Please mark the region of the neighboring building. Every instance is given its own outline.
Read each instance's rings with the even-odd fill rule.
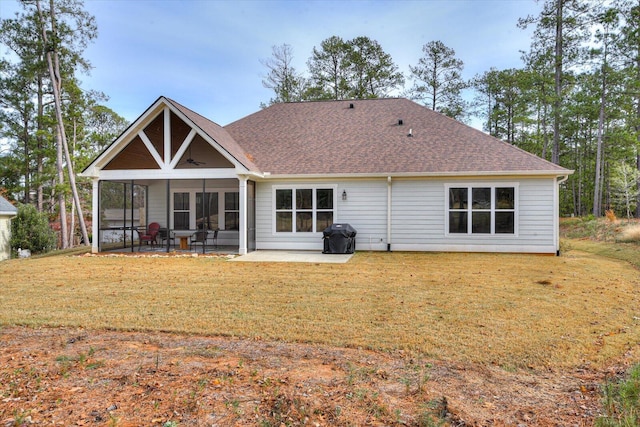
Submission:
[[[11,257],[11,248],[10,244],[11,234],[11,219],[17,215],[17,208],[7,201],[7,200],[0,196],[0,261]]]
[[[357,248],[362,250],[556,253],[559,249],[559,186],[572,172],[411,101],[403,99],[328,101],[276,104],[223,127],[169,99],[160,97],[121,135],[81,173],[93,179],[94,218],[104,218],[107,209],[125,209],[144,208],[143,223],[157,222],[172,230],[220,229],[220,243],[237,245],[240,254],[257,249],[322,250],[322,230],[332,223],[350,223],[357,231]],[[93,250],[98,252],[109,229],[104,221],[94,221]]]

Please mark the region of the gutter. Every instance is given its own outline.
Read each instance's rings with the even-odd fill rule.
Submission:
[[[416,178],[423,177],[427,178],[474,177],[547,177],[551,176],[568,178],[568,175],[573,174],[573,170],[562,169],[564,170],[521,171],[483,171],[477,172],[473,171],[455,172],[393,172],[394,178]],[[326,173],[304,174],[276,174],[268,172],[263,172],[263,179],[304,179],[359,178],[388,178],[390,173]]]

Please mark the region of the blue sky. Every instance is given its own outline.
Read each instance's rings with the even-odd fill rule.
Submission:
[[[261,84],[267,69],[259,62],[270,57],[274,45],[289,44],[293,49],[293,66],[303,73],[313,48],[334,34],[346,40],[359,36],[366,36],[377,41],[406,75],[422,55],[422,45],[438,39],[453,49],[465,65],[463,76],[469,78],[495,67],[499,69],[522,66],[520,51],[529,49],[531,30],[517,29],[517,18],[538,14],[542,5],[532,0],[477,0],[317,1],[115,0],[85,0],[85,9],[96,17],[99,36],[84,54],[94,67],[89,76],[81,76],[84,89],[102,91],[110,98],[106,105],[131,122],[161,95],[168,96],[223,126],[256,111],[274,95]],[[20,7],[16,0],[0,0],[0,19],[11,18]]]

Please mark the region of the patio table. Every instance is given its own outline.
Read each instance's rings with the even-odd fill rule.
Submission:
[[[173,230],[172,232],[174,236],[180,239],[180,248],[181,250],[185,250],[189,249],[189,240],[188,242],[189,237],[193,235],[193,234],[197,230]]]

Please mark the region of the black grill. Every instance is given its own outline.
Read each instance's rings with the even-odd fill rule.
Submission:
[[[349,224],[332,224],[323,231],[324,248],[323,253],[326,254],[351,254],[355,252],[356,246],[356,242],[355,238],[357,231]]]

